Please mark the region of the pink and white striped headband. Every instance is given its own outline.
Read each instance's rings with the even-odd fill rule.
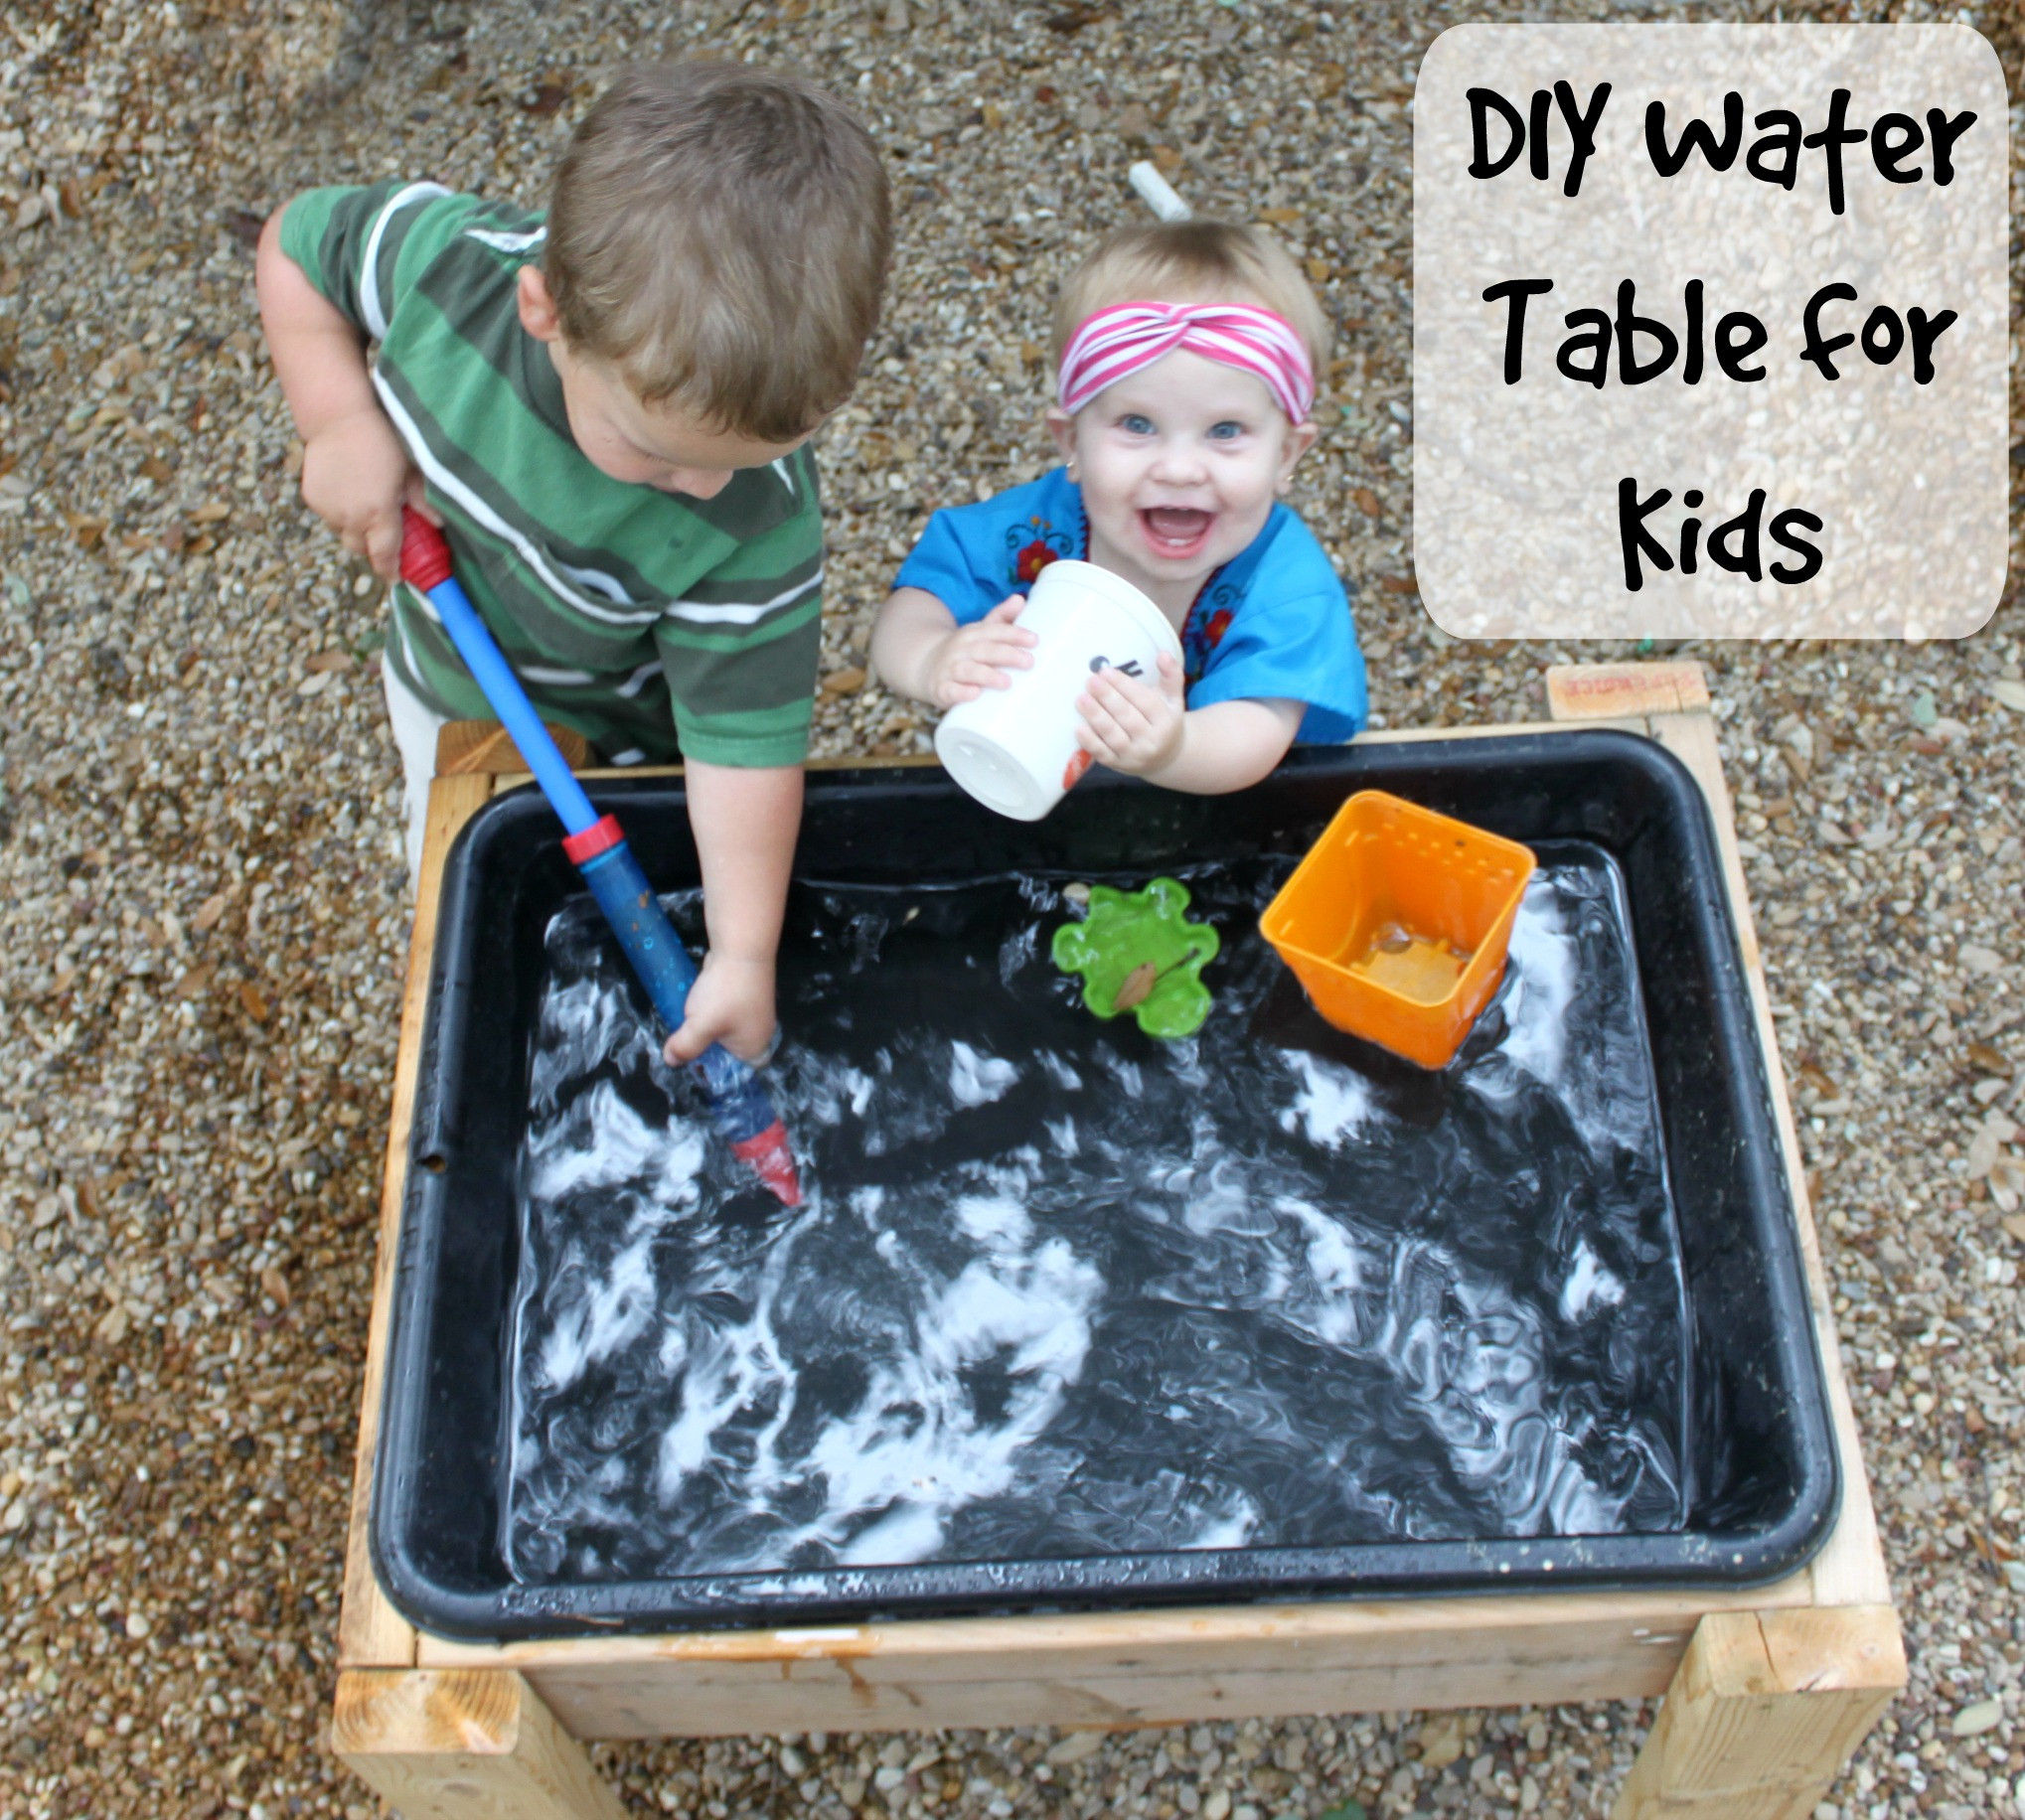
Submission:
[[[1278,313],[1251,305],[1219,303],[1186,305],[1137,300],[1109,307],[1088,317],[1069,340],[1061,360],[1057,385],[1059,406],[1073,415],[1105,389],[1178,349],[1249,374],[1261,379],[1293,424],[1307,420],[1315,400],[1314,371],[1306,348],[1296,330]]]

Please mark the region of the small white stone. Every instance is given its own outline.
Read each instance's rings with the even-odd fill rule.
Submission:
[[[1103,1732],[1091,1731],[1071,1734],[1055,1743],[1046,1753],[1046,1761],[1057,1766],[1075,1763],[1093,1754],[1103,1746],[1106,1737]]]
[[[2003,1708],[2001,1700],[1993,1697],[1972,1704],[1960,1710],[1953,1718],[1950,1729],[1955,1738],[1970,1738],[1991,1731],[2002,1722]]]

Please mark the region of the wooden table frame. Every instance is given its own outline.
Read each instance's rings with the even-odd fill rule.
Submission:
[[[1840,1466],[1842,1505],[1829,1539],[1806,1569],[1768,1587],[1725,1592],[1662,1592],[1261,1603],[1158,1610],[977,1617],[475,1645],[418,1632],[389,1603],[371,1568],[367,1532],[415,1075],[443,858],[457,830],[495,792],[522,782],[498,744],[447,730],[429,817],[403,1006],[348,1545],[333,1735],[337,1754],[409,1820],[588,1820],[624,1812],[579,1740],[1038,1725],[1120,1729],[1185,1721],[1651,1697],[1667,1699],[1619,1798],[1616,1820],[1804,1820],[1908,1675],[1832,1319],[1708,698],[1696,665],[1569,667],[1548,673],[1555,720],[1619,726],[1656,739],[1688,765],[1712,807],[1797,1215]],[[1368,734],[1373,742],[1553,730],[1549,724]]]

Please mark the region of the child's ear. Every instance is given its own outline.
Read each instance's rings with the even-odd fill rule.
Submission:
[[[1320,434],[1320,426],[1311,419],[1290,427],[1284,447],[1275,489],[1283,494],[1288,490],[1292,473],[1301,459],[1314,444]]]
[[[1064,461],[1072,459],[1075,453],[1074,417],[1057,406],[1049,406],[1045,413],[1046,427]]]
[[[530,335],[545,343],[554,342],[560,337],[559,318],[540,267],[534,263],[521,266],[518,276],[517,302],[520,322]]]

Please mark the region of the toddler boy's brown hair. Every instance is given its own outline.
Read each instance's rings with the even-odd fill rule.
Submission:
[[[715,429],[769,443],[791,442],[807,434],[848,396],[876,319],[892,244],[886,180],[870,136],[845,104],[811,81],[731,62],[631,67],[600,97],[574,135],[559,171],[548,216],[542,271],[570,352],[608,364],[645,404],[673,403]]]
[[[1260,228],[1205,219],[1125,228],[1108,234],[1071,272],[1058,295],[1053,317],[1053,353],[1057,363],[1076,329],[1096,311],[1126,302],[1145,300],[1171,302],[1248,302],[1270,309],[1286,319],[1304,341],[1317,376],[1326,374],[1331,332],[1327,317],[1294,259],[1277,239]]]

